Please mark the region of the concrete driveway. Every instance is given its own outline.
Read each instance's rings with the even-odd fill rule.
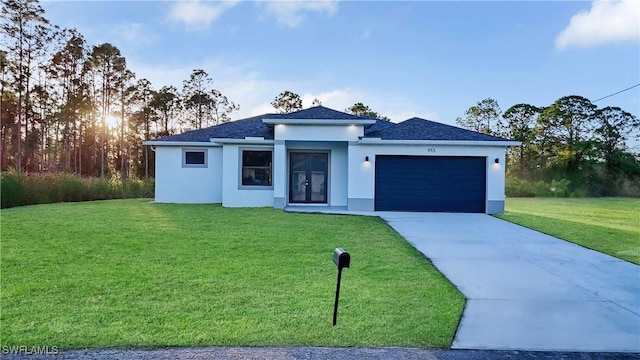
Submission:
[[[483,214],[413,213],[397,213],[381,212],[377,214],[434,264],[468,299],[453,345],[453,349],[478,349],[640,352],[640,266]]]

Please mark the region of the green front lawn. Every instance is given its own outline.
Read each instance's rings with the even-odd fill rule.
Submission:
[[[616,198],[584,198],[578,199],[556,198],[507,198],[506,203],[506,212],[497,217],[546,233],[572,242],[640,265],[640,199]]]
[[[43,205],[1,210],[1,345],[56,346],[63,349],[90,347],[230,345],[400,346],[446,347],[450,345],[464,305],[464,297],[416,251],[379,218],[288,213],[272,209],[229,209],[214,205],[154,204],[145,199]],[[337,271],[332,261],[332,254],[335,247],[343,247],[351,253],[351,267],[343,272],[338,327],[331,324]]]

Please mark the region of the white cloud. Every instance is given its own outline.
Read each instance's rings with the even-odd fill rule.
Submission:
[[[274,16],[279,24],[285,26],[293,28],[297,26],[303,21],[304,17],[303,12],[323,12],[329,15],[333,15],[337,9],[337,2],[333,0],[309,1],[297,0],[295,1],[270,1],[260,2],[259,4],[264,6],[268,15]]]
[[[378,104],[371,105],[372,108],[380,114],[388,116],[392,122],[398,123],[409,119],[415,117],[436,121],[441,121],[439,114],[432,109],[430,105],[422,103],[416,103],[412,100],[408,99],[404,94],[383,94],[382,100],[378,101],[379,105]]]
[[[393,112],[388,115],[392,122],[398,123],[409,119],[414,117],[418,117],[424,119],[435,121],[439,121],[439,114],[432,112],[422,112],[424,113],[413,111],[402,111],[398,112]]]
[[[602,0],[594,0],[590,10],[585,10],[580,12],[572,17],[568,26],[557,35],[556,40],[556,48],[561,50],[570,47],[581,47],[585,48],[592,47],[608,43],[636,40],[640,38],[640,1],[634,0],[604,1]]]
[[[151,32],[144,24],[138,23],[129,23],[127,24],[122,24],[115,27],[111,32],[114,37],[123,39],[125,41],[131,43],[148,45],[156,42],[159,38],[157,34]]]
[[[181,91],[182,82],[188,78],[193,69],[200,68],[206,71],[213,79],[213,87],[219,90],[231,100],[240,105],[240,111],[232,114],[232,119],[239,119],[262,114],[276,112],[271,103],[283,90],[289,90],[299,94],[303,101],[303,109],[311,106],[314,99],[318,98],[324,106],[340,111],[344,111],[358,101],[370,106],[374,111],[390,117],[392,122],[400,122],[415,116],[436,121],[440,120],[438,114],[433,112],[428,105],[415,103],[402,94],[378,94],[355,88],[338,88],[326,90],[301,91],[304,89],[314,89],[313,81],[299,81],[277,80],[268,79],[255,68],[260,67],[255,62],[237,63],[230,63],[220,59],[210,59],[200,62],[176,65],[164,64],[152,65],[133,61],[128,65],[137,74],[137,78],[148,78],[155,89],[167,85],[172,85]]]
[[[339,111],[343,111],[350,106],[353,105],[360,96],[358,92],[348,89],[333,90],[315,93],[308,92],[300,95],[303,104],[303,108],[310,108],[314,99],[317,98],[321,101],[322,106],[328,107]],[[269,90],[262,92],[263,101],[255,105],[249,112],[249,116],[253,116],[262,114],[276,112],[271,103],[278,94],[287,89],[296,93],[296,88],[305,87],[303,84],[298,84],[279,82],[268,82],[257,80],[254,84],[254,88],[240,96],[255,95],[257,89]],[[265,101],[265,96],[268,101]]]
[[[312,106],[312,101],[316,98],[320,100],[322,105],[336,110],[343,111],[357,102],[362,100],[357,100],[362,98],[362,94],[356,90],[350,89],[337,89],[333,90],[317,93],[304,93],[301,97],[303,101],[303,107],[307,108]]]
[[[424,109],[419,105],[407,100],[404,96],[400,96],[391,94],[374,94],[350,88],[338,89],[317,93],[306,93],[301,96],[304,108],[311,107],[313,99],[317,98],[321,101],[322,105],[339,111],[344,111],[357,102],[361,102],[380,114],[387,116],[391,119],[391,121],[397,123],[413,117],[419,117],[431,120],[438,121],[440,117],[437,113]],[[417,109],[419,111],[412,111]]]
[[[287,89],[296,92],[296,89],[304,87],[304,85],[289,81],[266,79],[256,68],[256,63],[250,61],[245,63],[230,63],[222,59],[210,59],[187,64],[172,65],[168,64],[158,64],[154,65],[133,61],[128,65],[136,74],[138,78],[146,78],[150,80],[154,88],[159,88],[166,85],[173,85],[181,92],[184,80],[188,79],[194,69],[202,69],[210,75],[213,80],[213,87],[219,90],[232,101],[240,105],[240,110],[230,115],[234,120],[267,113],[271,113],[275,111],[270,104],[278,94]]]
[[[168,17],[171,21],[182,22],[189,28],[194,29],[202,29],[207,28],[216,20],[221,16],[223,12],[238,4],[238,1],[205,2],[197,0],[195,1],[179,1],[174,4],[170,10]]]

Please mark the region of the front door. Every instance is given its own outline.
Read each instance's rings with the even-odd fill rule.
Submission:
[[[327,203],[328,160],[328,153],[290,153],[290,167],[289,200],[290,203]]]

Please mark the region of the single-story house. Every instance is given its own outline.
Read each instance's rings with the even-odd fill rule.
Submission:
[[[287,114],[267,114],[225,123],[207,128],[159,138],[143,143],[155,150],[156,166],[155,202],[168,203],[220,203],[226,207],[262,207],[325,206],[353,211],[413,211],[499,213],[504,211],[505,189],[505,150],[520,143],[419,118],[412,118],[397,124],[369,117],[354,115],[319,106]]]

